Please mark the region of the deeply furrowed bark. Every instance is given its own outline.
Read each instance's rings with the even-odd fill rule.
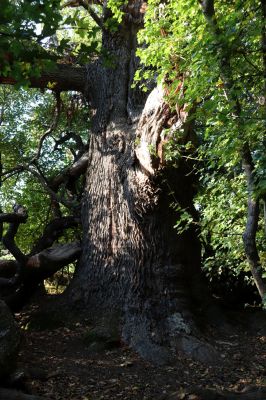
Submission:
[[[180,159],[179,168],[160,168],[160,157],[150,155],[151,146],[157,152],[161,139],[160,135],[169,118],[169,111],[163,101],[162,90],[156,89],[150,95],[144,108],[144,101],[138,101],[131,88],[135,62],[136,30],[133,25],[118,34],[105,36],[103,42],[117,62],[114,68],[106,68],[99,61],[94,81],[87,90],[93,96],[90,100],[95,112],[89,150],[89,165],[82,212],[84,233],[83,252],[79,266],[69,291],[71,301],[80,306],[85,304],[92,317],[102,314],[103,319],[118,314],[123,317],[123,338],[144,357],[156,363],[168,362],[172,355],[170,348],[185,351],[188,355],[207,362],[217,360],[216,355],[212,348],[195,337],[199,334],[192,312],[192,298],[200,287],[200,248],[195,229],[191,227],[181,235],[176,234],[173,227],[178,216],[168,203],[177,203],[197,218],[192,202],[195,181],[189,164]],[[183,126],[184,121],[179,120],[177,126]]]

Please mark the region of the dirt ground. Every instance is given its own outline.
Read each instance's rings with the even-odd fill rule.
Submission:
[[[195,395],[195,387],[223,390],[241,391],[249,386],[266,386],[266,331],[265,326],[261,327],[254,318],[240,329],[214,337],[214,345],[219,352],[221,359],[219,365],[208,366],[185,358],[177,353],[175,365],[159,367],[144,361],[124,344],[117,342],[101,344],[89,334],[91,328],[86,320],[67,326],[52,327],[44,321],[44,326],[31,327],[28,313],[22,313],[16,316],[23,328],[23,337],[21,351],[19,357],[19,367],[26,376],[26,388],[30,393],[41,395],[51,400],[111,400],[120,399],[127,400],[184,399],[195,400],[201,398]]]

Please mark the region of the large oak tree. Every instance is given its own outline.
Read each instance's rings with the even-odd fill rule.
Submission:
[[[4,265],[3,270],[9,279],[3,277],[3,286],[14,285],[24,292],[58,268],[76,258],[81,253],[76,272],[66,294],[68,304],[93,317],[101,317],[103,321],[119,321],[123,339],[144,357],[156,363],[168,362],[180,350],[192,357],[205,361],[213,361],[217,359],[214,350],[204,341],[196,323],[195,312],[199,312],[205,289],[200,273],[200,244],[197,232],[197,213],[193,205],[193,197],[196,193],[197,181],[194,172],[194,161],[187,157],[181,157],[176,165],[165,161],[164,146],[166,141],[164,132],[182,131],[181,146],[191,141],[195,146],[194,122],[183,104],[171,109],[165,99],[167,87],[155,86],[155,82],[146,82],[148,92],[142,92],[138,87],[132,88],[134,75],[140,64],[136,56],[138,31],[143,27],[143,19],[147,4],[141,0],[131,0],[122,5],[122,15],[114,1],[96,1],[96,8],[88,1],[67,2],[67,6],[79,6],[85,8],[101,30],[101,53],[84,66],[75,66],[61,62],[55,63],[44,69],[48,59],[57,57],[47,51],[47,43],[36,39],[36,32],[28,25],[28,31],[34,44],[28,46],[29,37],[20,39],[23,43],[27,39],[27,52],[17,49],[18,55],[15,60],[14,39],[9,32],[2,32],[2,38],[14,51],[2,53],[2,71],[0,83],[15,84],[21,82],[31,56],[35,73],[28,72],[26,78],[30,85],[42,89],[49,88],[58,94],[63,91],[80,91],[86,96],[91,114],[91,124],[89,146],[82,151],[79,158],[67,173],[48,182],[36,167],[38,156],[27,165],[17,167],[35,174],[47,190],[53,202],[68,207],[68,203],[57,195],[60,184],[71,186],[71,182],[82,173],[88,162],[80,216],[83,232],[82,246],[73,243],[61,248],[48,249],[63,228],[77,224],[76,218],[59,217],[48,226],[44,235],[29,255],[24,255],[15,244],[14,237],[20,223],[27,220],[26,210],[18,208],[11,214],[2,214],[1,221],[9,224],[9,229],[4,238],[5,244],[17,261],[9,265],[15,274],[11,280]],[[176,210],[177,206],[191,215],[195,223],[178,235],[173,227],[180,216]],[[44,15],[49,15],[51,2],[46,2],[49,6]],[[113,18],[118,11],[118,21]],[[7,6],[5,18],[9,18]],[[17,35],[22,33],[17,29]]]

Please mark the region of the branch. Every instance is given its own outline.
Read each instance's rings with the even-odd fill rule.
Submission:
[[[49,185],[44,177],[32,167],[30,166],[25,166],[24,169],[25,170],[29,172],[38,179],[38,180],[46,191],[51,197],[53,199],[59,203],[63,204],[64,206],[68,208],[72,208],[75,206],[75,202],[73,201],[66,200],[58,196],[56,192],[51,189],[50,185]]]
[[[67,217],[56,218],[47,225],[41,237],[37,241],[32,249],[30,254],[32,255],[42,251],[46,248],[51,246],[63,233],[63,231],[69,228],[73,228],[79,226],[80,222],[79,218],[72,216]]]
[[[26,262],[27,258],[20,250],[15,243],[14,238],[17,232],[19,225],[26,222],[28,216],[25,209],[21,207],[18,211],[13,214],[4,214],[0,215],[0,219],[2,217],[2,221],[11,223],[10,224],[7,232],[4,236],[2,240],[4,245],[10,252],[20,264],[24,264]]]
[[[56,103],[53,117],[52,122],[50,126],[47,131],[43,134],[40,140],[38,148],[37,153],[34,157],[32,161],[33,162],[37,161],[39,158],[40,157],[43,143],[46,137],[50,135],[56,128],[58,124],[60,113],[61,107],[61,103],[60,92],[56,92]]]
[[[15,223],[25,223],[28,217],[27,214],[8,213],[7,213],[4,213],[0,214],[0,222]]]
[[[15,275],[17,267],[17,262],[14,260],[0,260],[0,277],[5,278],[10,278]]]
[[[84,150],[85,146],[80,136],[74,132],[70,131],[67,131],[64,136],[61,136],[61,138],[57,140],[55,140],[55,143],[54,150],[57,150],[59,146],[60,145],[66,142],[70,139],[73,139],[76,143],[77,146],[80,151]]]
[[[7,250],[13,255],[17,262],[17,266],[15,275],[11,279],[7,280],[3,279],[1,280],[0,285],[5,286],[14,286],[18,284],[21,278],[24,268],[26,261],[27,263],[28,257],[23,254],[16,244],[14,239],[18,229],[19,225],[26,222],[28,216],[25,208],[17,205],[15,205],[14,208],[15,213],[5,214],[0,214],[0,220],[3,222],[9,222],[9,227],[6,233],[2,239],[2,241]]]
[[[69,167],[64,171],[60,174],[55,177],[49,184],[50,187],[56,192],[59,188],[60,185],[70,179],[76,179],[84,173],[85,173],[88,163],[88,155],[89,154],[85,153],[71,166]]]
[[[86,0],[80,0],[80,4],[84,9],[88,11],[88,12],[92,18],[96,23],[102,30],[105,30],[105,27],[102,20],[96,13],[89,4],[90,3]]]
[[[39,270],[43,280],[53,275],[57,271],[63,267],[75,261],[80,255],[82,250],[80,242],[70,243],[56,246],[44,250],[37,255],[39,262]]]
[[[71,90],[80,92],[84,92],[86,88],[87,76],[85,67],[74,67],[70,65],[56,64],[55,68],[51,71],[47,72],[44,71],[39,78],[31,77],[29,79],[31,88],[48,89],[52,89],[58,91],[69,91]],[[6,77],[0,75],[0,84],[5,84],[14,85],[18,82],[12,76]]]

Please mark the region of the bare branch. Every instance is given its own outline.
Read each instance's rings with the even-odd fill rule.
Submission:
[[[36,177],[46,191],[51,197],[51,198],[55,200],[59,203],[63,204],[65,207],[70,208],[74,207],[75,206],[75,202],[64,199],[58,196],[56,192],[52,190],[50,186],[48,184],[45,178],[31,166],[25,166],[24,168],[25,170],[30,172],[32,175]]]
[[[52,122],[50,126],[47,131],[43,134],[40,140],[37,152],[32,161],[33,162],[38,160],[41,154],[42,146],[45,139],[48,136],[55,130],[58,124],[61,108],[61,103],[60,92],[56,92],[55,94],[56,98],[56,103],[54,111],[54,116],[53,114]]]

